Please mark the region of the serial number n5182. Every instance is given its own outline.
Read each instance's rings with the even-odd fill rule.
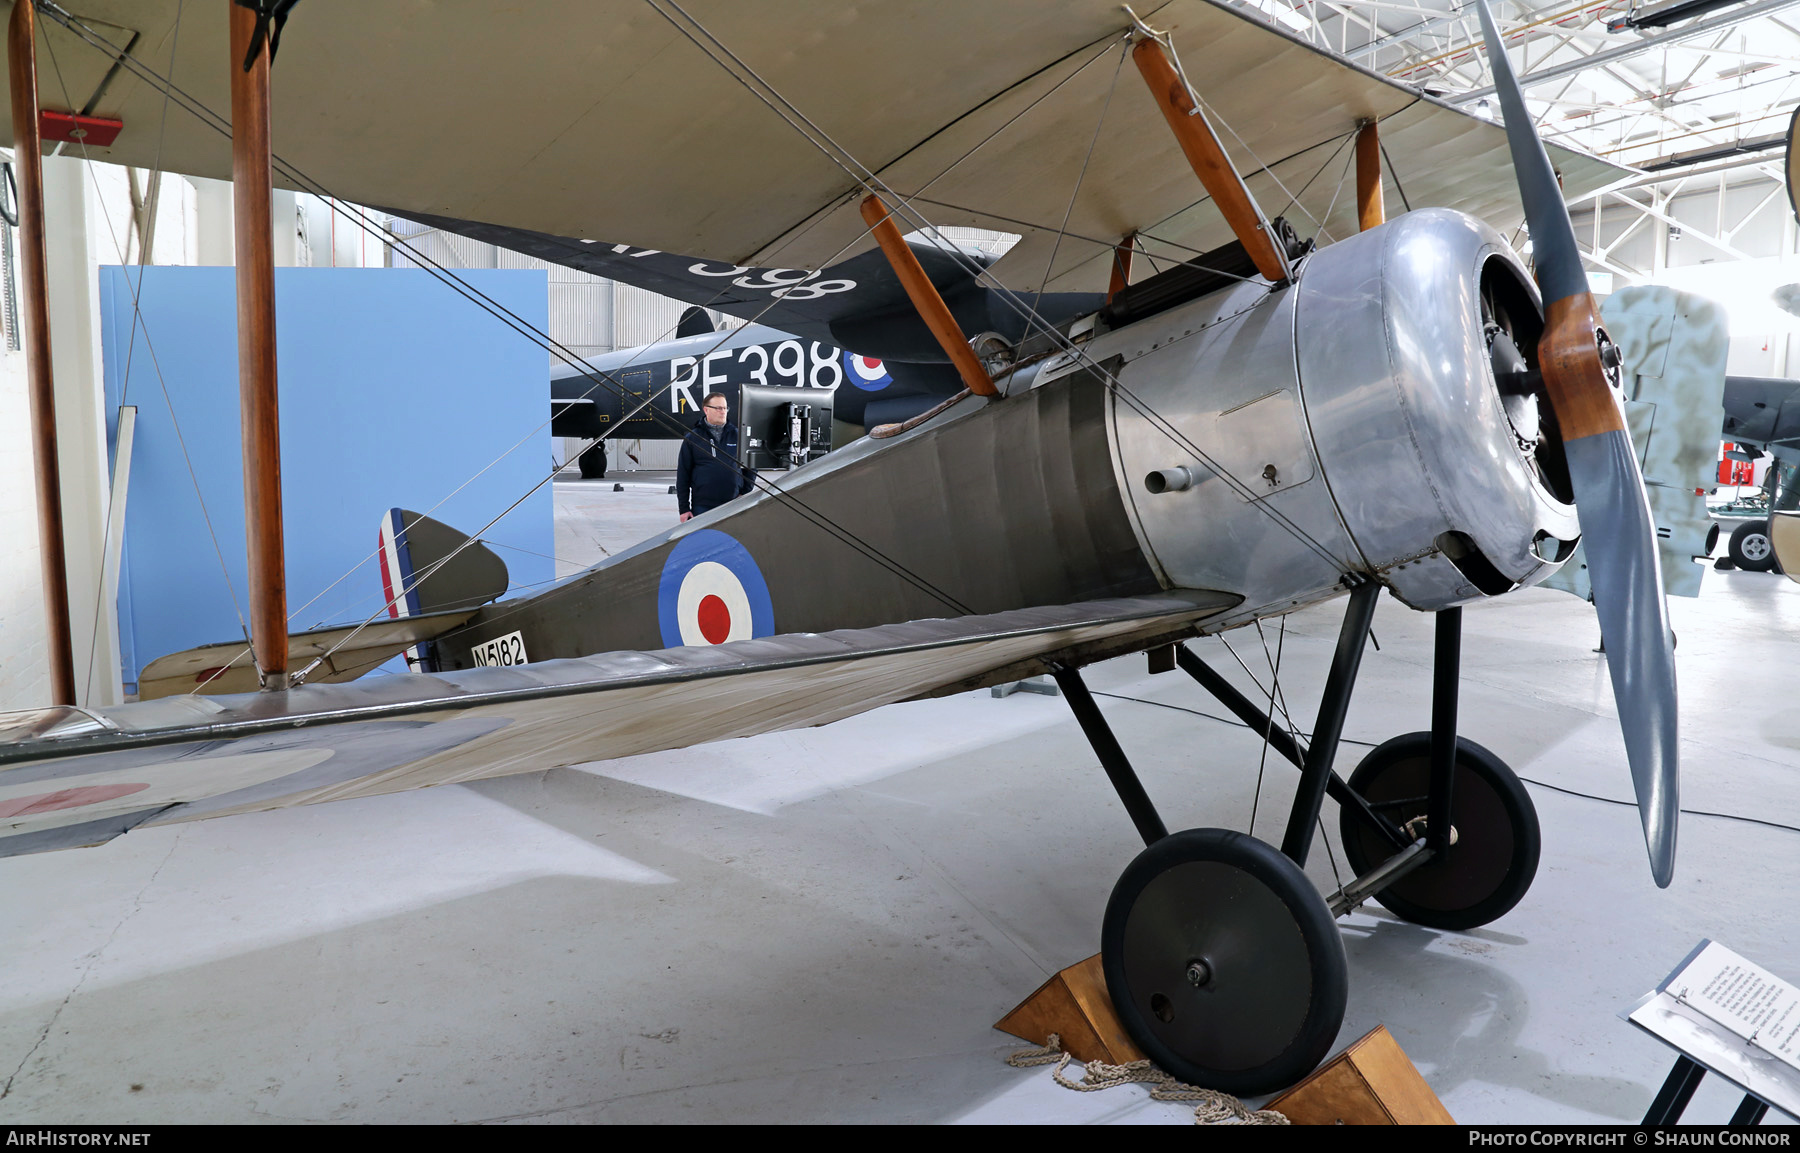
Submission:
[[[512,666],[527,663],[528,659],[520,632],[515,632],[474,646],[472,656],[477,667]]]

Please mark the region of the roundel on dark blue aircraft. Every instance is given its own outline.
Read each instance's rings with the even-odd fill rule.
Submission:
[[[858,355],[846,350],[841,353],[847,381],[859,389],[872,392],[882,390],[892,383],[892,378],[881,360]]]
[[[751,553],[734,538],[718,530],[704,529],[682,538],[664,561],[658,595],[659,620],[663,643],[669,647],[710,645],[771,635],[775,632],[772,604],[767,585]]]

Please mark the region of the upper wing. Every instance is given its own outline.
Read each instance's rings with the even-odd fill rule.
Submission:
[[[1228,594],[1186,593],[1096,601],[815,634],[791,634],[708,647],[609,653],[584,658],[351,685],[309,685],[283,693],[214,698],[179,696],[92,712],[66,708],[0,715],[0,856],[100,843],[136,827],[478,779],[824,723],[899,700],[973,688],[1043,672],[1053,660],[1098,659],[1185,634],[1192,624],[1238,603]]]
[[[1010,286],[1085,292],[1105,288],[1110,246],[1129,231],[1198,251],[1229,239],[1132,68],[1121,66],[1126,19],[1115,0],[993,0],[929,9],[870,0],[691,0],[684,6],[705,33],[647,0],[521,5],[445,0],[430,6],[311,0],[289,19],[274,72],[273,134],[279,183],[306,176],[314,188],[356,202],[583,239],[606,239],[748,266],[821,268],[870,247],[856,206],[862,165],[940,224],[974,225],[1023,235],[992,271]],[[1362,118],[1380,118],[1394,174],[1392,200],[1463,208],[1507,228],[1522,218],[1500,129],[1208,0],[1173,0],[1144,14],[1167,29],[1263,207],[1326,239],[1353,231],[1354,195],[1341,190],[1348,158],[1335,150]],[[123,119],[125,128],[98,158],[222,178],[229,175],[226,6],[162,0],[84,0],[76,32],[44,19],[43,103]],[[1592,191],[1626,172],[1588,155],[1551,148],[1570,196]],[[113,58],[135,32],[134,61],[171,77],[182,95],[165,118],[162,90]],[[795,127],[802,116],[840,155],[835,160]]]

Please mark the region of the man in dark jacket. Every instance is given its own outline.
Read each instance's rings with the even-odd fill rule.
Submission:
[[[738,430],[727,422],[729,403],[725,393],[713,392],[706,396],[702,404],[703,417],[684,437],[677,465],[676,488],[680,517],[683,522],[748,492],[754,483],[754,471],[739,464]]]

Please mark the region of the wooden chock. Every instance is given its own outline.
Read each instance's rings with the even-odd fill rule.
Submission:
[[[1281,1113],[1296,1125],[1393,1125],[1456,1124],[1450,1114],[1384,1026],[1378,1026],[1299,1083],[1263,1106]]]
[[[1096,954],[1059,972],[995,1024],[995,1028],[1039,1045],[1047,1044],[1050,1033],[1060,1036],[1063,1049],[1084,1063],[1096,1060],[1115,1065],[1143,1059],[1144,1055],[1128,1037],[1113,1008],[1105,985],[1100,956]]]

